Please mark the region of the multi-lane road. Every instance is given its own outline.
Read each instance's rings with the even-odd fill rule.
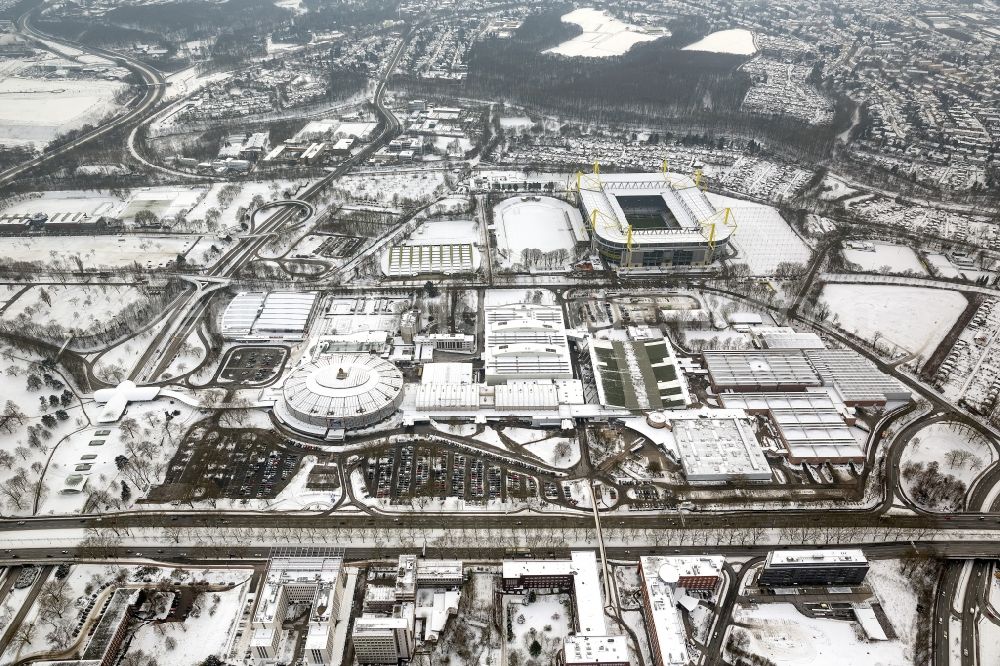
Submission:
[[[65,143],[47,150],[35,157],[0,173],[0,186],[7,185],[36,167],[68,153],[82,145],[119,128],[131,125],[139,122],[153,112],[162,98],[166,84],[163,77],[158,71],[133,57],[87,45],[83,45],[42,33],[30,25],[37,8],[25,13],[17,19],[16,24],[19,32],[45,48],[46,42],[59,44],[91,53],[102,57],[130,70],[142,79],[142,87],[141,96],[126,110],[106,123],[92,129]]]
[[[954,621],[960,624],[961,666],[979,665],[977,642],[980,617],[1000,623],[1000,618],[989,602],[989,588],[994,566],[987,560],[1000,557],[1000,517],[991,513],[890,515],[885,513],[898,486],[897,456],[886,461],[887,477],[884,501],[872,511],[815,511],[806,509],[785,511],[670,514],[618,514],[599,518],[605,529],[635,530],[634,546],[604,546],[606,557],[632,559],[646,552],[662,552],[665,548],[650,534],[676,530],[725,532],[740,529],[801,529],[800,542],[814,545],[863,544],[870,555],[888,557],[919,554],[948,558],[975,558],[969,566],[958,562],[947,564],[936,592],[933,622],[935,664],[949,664],[954,637],[948,633]],[[0,529],[9,535],[71,533],[88,527],[103,531],[137,528],[245,528],[249,530],[296,527],[305,530],[430,530],[442,527],[442,520],[452,530],[521,530],[525,535],[543,528],[584,529],[593,526],[593,517],[583,513],[434,515],[428,514],[299,515],[209,512],[137,512],[111,516],[42,517],[0,521]],[[289,206],[273,214],[247,237],[239,240],[202,278],[204,283],[182,302],[135,368],[134,378],[154,381],[203,319],[210,306],[211,281],[234,277],[255,258],[271,236],[302,218],[299,207]],[[31,25],[35,9],[17,19],[18,31],[40,44],[56,43],[91,52],[129,69],[143,80],[141,95],[122,113],[100,126],[0,174],[0,187],[42,165],[116,129],[142,123],[160,104],[166,83],[160,73],[135,58],[45,35]],[[380,120],[376,139],[297,197],[310,206],[320,203],[325,187],[348,173],[400,133],[400,122],[384,102],[387,85],[408,41],[404,36],[375,86],[372,102]],[[268,555],[261,546],[202,547],[161,545],[111,548],[109,555],[179,561],[220,555],[254,559]],[[13,561],[67,559],[79,554],[62,547],[38,547],[30,540],[7,539],[0,560]],[[711,545],[712,551],[755,558],[778,546]],[[919,535],[933,531],[982,532],[982,540],[953,541],[924,539]],[[441,550],[474,557],[497,557],[497,549],[456,544]],[[400,550],[385,546],[376,548],[359,547],[350,549],[350,557],[384,557]],[[899,530],[918,537],[865,541],[866,531]],[[739,581],[735,579],[721,605],[720,618],[730,615]],[[980,486],[969,505],[989,512],[984,500],[994,483]],[[539,555],[562,555],[566,549],[540,544],[528,549]],[[704,552],[706,545],[677,545],[666,549],[676,552]],[[923,419],[905,429],[907,436],[929,422]],[[709,653],[721,649],[721,637],[713,637]],[[992,482],[1000,482],[1000,465],[989,474]],[[928,418],[943,419],[946,413],[938,410]]]
[[[191,292],[185,300],[175,308],[175,312],[162,328],[132,370],[130,379],[154,383],[166,368],[180,347],[196,330],[210,306],[209,289],[200,288]],[[384,101],[387,85],[408,41],[404,38],[400,42],[375,88],[372,101],[379,118],[379,132],[374,139],[328,174],[307,188],[296,200],[314,211],[327,186],[345,175],[398,135],[401,127],[399,120]],[[215,280],[237,276],[241,269],[257,257],[260,250],[270,239],[272,235],[281,231],[286,225],[302,219],[303,206],[299,205],[283,207],[254,229],[252,234],[242,238],[231,248],[207,271],[200,276],[206,278],[205,285]],[[271,207],[275,202],[265,205]]]

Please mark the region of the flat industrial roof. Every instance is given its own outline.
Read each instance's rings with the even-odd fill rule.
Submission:
[[[544,378],[572,378],[572,366],[561,306],[553,304],[518,302],[498,302],[497,294],[492,296],[488,291],[485,307],[485,344],[483,359],[487,378],[525,379]],[[522,291],[518,296],[523,299],[527,297]],[[501,296],[507,292],[498,292]]]
[[[305,332],[318,292],[243,292],[234,297],[222,315],[221,324],[221,332],[227,336],[263,335],[275,333],[301,334]]]
[[[624,662],[630,663],[627,638],[623,635],[615,636],[582,636],[578,635],[567,637],[564,642],[565,665],[570,666],[577,664],[586,664]]]
[[[825,384],[832,385],[845,403],[882,402],[892,400],[911,400],[912,392],[899,381],[883,373],[870,360],[851,350],[825,350],[804,350],[805,355]]]
[[[802,392],[780,393],[721,393],[719,397],[725,407],[745,410],[752,413],[767,413],[778,429],[780,436],[788,448],[790,457],[796,460],[859,458],[864,456],[864,448],[843,418],[840,407],[824,389]]]
[[[796,550],[772,551],[768,556],[768,563],[772,565],[797,565],[820,564],[865,564],[868,560],[861,549],[847,549],[833,550],[811,549],[809,550]]]
[[[734,388],[756,386],[763,388],[787,386],[794,387],[816,387],[822,385],[822,381],[801,350],[763,350],[759,351],[707,351],[703,354],[713,385],[722,388]]]
[[[750,427],[749,423],[741,419],[710,418],[706,419],[688,419],[671,421],[673,433],[686,477],[691,481],[708,480],[718,480],[727,476],[742,476],[750,480],[769,480],[773,474],[760,445]]]

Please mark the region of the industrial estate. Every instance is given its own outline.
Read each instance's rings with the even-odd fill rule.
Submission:
[[[494,0],[162,0],[0,1],[0,666],[926,666],[1000,665],[1000,7],[992,0],[962,4],[719,0],[705,4]]]

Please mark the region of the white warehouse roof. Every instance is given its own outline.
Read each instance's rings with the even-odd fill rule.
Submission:
[[[287,336],[302,337],[307,327],[317,296],[316,292],[246,292],[238,294],[230,303],[221,317],[221,332],[226,337],[260,337]]]
[[[485,305],[485,349],[483,354],[487,383],[498,384],[509,380],[528,379],[572,379],[572,367],[561,306],[553,304],[524,303],[525,291],[499,291],[491,293]]]

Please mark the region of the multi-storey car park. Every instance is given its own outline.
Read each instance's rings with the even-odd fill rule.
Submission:
[[[579,202],[583,213],[591,228],[593,248],[607,262],[621,268],[639,268],[704,266],[727,254],[729,242],[737,225],[729,208],[718,210],[708,199],[695,179],[666,172],[658,173],[597,174],[596,169],[594,174],[578,175]]]

